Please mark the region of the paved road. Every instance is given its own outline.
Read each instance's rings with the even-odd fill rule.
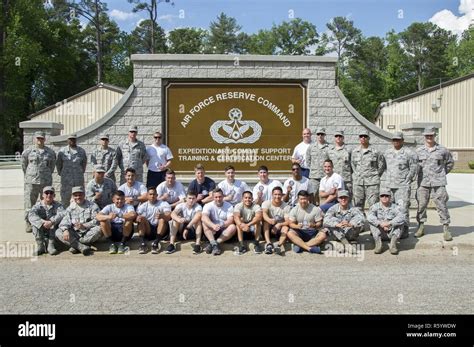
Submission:
[[[89,257],[65,253],[56,257],[42,256],[38,260],[9,258],[0,260],[0,313],[49,313],[53,314],[106,313],[184,314],[197,313],[289,313],[329,314],[348,313],[417,313],[421,314],[474,313],[474,269],[474,251],[470,248],[455,250],[434,248],[401,252],[397,257],[387,253],[377,256],[370,250],[365,251],[363,259],[330,257],[318,255],[288,253],[286,257],[248,254],[236,257],[230,251],[217,258],[203,254],[195,256],[187,252],[173,254],[139,255],[133,252],[129,255],[111,255],[101,252]]]

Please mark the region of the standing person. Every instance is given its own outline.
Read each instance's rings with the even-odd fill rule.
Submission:
[[[98,221],[96,218],[99,209],[96,204],[85,199],[85,192],[82,186],[72,187],[72,195],[74,200],[74,204],[72,204],[66,209],[65,214],[56,232],[56,236],[59,241],[70,248],[69,251],[72,253],[81,253],[85,256],[90,255],[92,252],[90,245],[101,238],[102,234]]]
[[[323,168],[326,176],[321,179],[319,196],[324,200],[324,204],[320,206],[321,210],[325,213],[328,209],[337,203],[337,191],[344,189],[344,182],[341,176],[333,171],[333,163],[330,159],[326,159],[324,163]]]
[[[447,205],[449,198],[448,194],[446,190],[447,180],[446,175],[454,168],[454,160],[449,150],[435,141],[436,132],[435,128],[425,128],[423,134],[425,138],[425,144],[416,150],[419,162],[418,173],[418,187],[416,196],[418,204],[417,217],[418,224],[418,229],[415,236],[421,238],[424,234],[424,224],[427,219],[426,210],[430,197],[432,197],[439,215],[441,224],[443,224],[443,236],[445,241],[452,241],[452,236],[449,229],[450,217]]]
[[[243,193],[242,202],[238,203],[234,208],[234,220],[237,228],[238,240],[239,241],[238,254],[241,255],[248,251],[244,243],[244,236],[252,240],[254,244],[254,254],[262,254],[262,248],[260,247],[259,242],[261,231],[262,211],[260,206],[253,202],[252,194],[249,190]]]
[[[143,142],[138,140],[137,135],[138,131],[137,126],[133,125],[129,129],[128,136],[127,140],[120,143],[116,150],[117,155],[117,159],[121,172],[120,185],[124,184],[126,180],[125,177],[126,169],[131,168],[135,169],[136,175],[136,180],[143,183],[143,166],[145,162],[149,159],[147,152],[146,147]]]
[[[233,210],[233,206],[228,202],[224,200],[224,194],[220,188],[216,188],[212,193],[213,201],[206,204],[203,209],[202,216],[202,223],[205,235],[210,243],[206,246],[205,250],[207,254],[220,255],[221,253],[220,244],[232,238],[236,232],[236,227],[234,223]]]
[[[360,146],[355,148],[352,152],[351,163],[353,174],[354,205],[363,211],[365,206],[366,200],[369,207],[376,203],[379,199],[380,177],[383,173],[385,169],[385,161],[382,154],[369,144],[369,134],[367,130],[364,129],[359,132],[359,138]]]
[[[158,199],[164,201],[168,202],[172,210],[180,203],[184,202],[186,195],[184,187],[182,183],[176,180],[176,176],[174,170],[168,169],[166,173],[166,180],[158,185],[157,189]]]
[[[397,132],[392,135],[392,140],[393,148],[388,149],[384,154],[384,159],[386,163],[386,184],[393,196],[393,201],[401,206],[405,212],[407,224],[404,226],[401,238],[404,238],[408,237],[409,222],[409,212],[411,193],[411,185],[416,176],[418,161],[417,155],[411,150],[404,146],[404,138],[402,132]]]
[[[21,159],[24,176],[24,203],[26,226],[26,232],[32,232],[32,227],[28,220],[28,214],[30,210],[36,203],[41,194],[44,187],[52,185],[52,174],[54,171],[56,160],[56,155],[54,151],[45,145],[45,133],[41,131],[38,131],[34,134],[36,143],[34,147],[26,149],[22,154]]]
[[[283,199],[284,202],[288,203],[290,207],[296,206],[298,200],[297,196],[298,196],[299,191],[304,190],[310,193],[310,202],[313,202],[313,185],[311,185],[309,179],[301,175],[301,169],[298,163],[293,163],[292,166],[292,177],[288,179],[284,182],[283,189],[284,194]]]
[[[112,198],[113,194],[117,189],[115,182],[111,179],[106,177],[105,178],[106,172],[105,168],[101,165],[96,165],[93,174],[93,179],[88,182],[86,189],[86,198],[91,201],[97,204],[100,209],[102,209],[107,205],[112,204]]]
[[[303,190],[298,193],[298,204],[290,210],[289,219],[290,222],[289,227],[288,237],[293,244],[293,251],[296,253],[300,253],[305,250],[311,253],[321,253],[320,246],[327,238],[326,231],[322,229],[323,213],[320,208],[310,203],[309,196],[311,195],[306,191]]]
[[[85,150],[81,147],[77,146],[77,134],[71,134],[68,138],[68,145],[59,150],[56,165],[58,174],[61,178],[61,202],[66,209],[69,205],[71,200],[71,192],[73,187],[79,186],[84,187],[84,175],[87,164],[87,156]]]
[[[32,226],[37,246],[36,255],[38,256],[47,252],[51,255],[56,255],[59,253],[56,249],[55,244],[55,233],[61,221],[65,214],[65,211],[62,205],[54,200],[55,194],[55,189],[51,186],[47,186],[43,188],[43,194],[42,198],[29,212],[28,219]]]
[[[127,182],[123,184],[117,189],[124,192],[125,198],[125,203],[131,205],[136,209],[140,203],[147,201],[147,190],[143,183],[136,180],[136,171],[132,168],[127,168],[125,176]]]
[[[329,149],[328,153],[329,159],[331,159],[333,163],[333,171],[341,175],[344,181],[345,189],[349,192],[351,199],[353,195],[352,175],[351,160],[351,149],[346,146],[344,140],[344,130],[338,130],[335,134],[335,141],[333,145]]]
[[[167,146],[162,143],[162,133],[158,131],[154,133],[154,143],[146,147],[146,151],[149,158],[146,162],[148,167],[147,178],[147,187],[156,187],[165,180],[166,171],[170,168],[173,157],[171,150]]]
[[[195,239],[196,241],[193,247],[193,254],[197,254],[201,253],[201,247],[202,225],[201,221],[202,213],[202,207],[197,201],[197,197],[195,191],[188,191],[185,202],[178,204],[171,214],[172,221],[171,225],[169,252],[167,249],[167,253],[173,253],[175,250],[174,244],[176,239],[176,235],[180,232],[182,236],[183,240]]]
[[[316,133],[317,137],[317,141],[309,146],[307,151],[306,158],[306,162],[310,170],[309,178],[311,183],[313,187],[312,189],[314,192],[314,201],[317,206],[319,205],[319,188],[321,179],[324,175],[323,164],[326,159],[329,159],[328,152],[329,148],[329,144],[327,143],[325,138],[326,134],[324,128],[317,128]]]
[[[250,190],[245,182],[235,179],[235,170],[233,166],[229,165],[224,169],[226,177],[226,179],[220,182],[218,186],[222,191],[224,195],[224,201],[229,202],[234,206],[240,202],[241,202],[243,192]]]
[[[311,135],[311,130],[308,128],[304,128],[302,134],[303,141],[296,146],[293,152],[292,157],[292,163],[296,163],[300,165],[301,169],[301,173],[303,177],[309,178],[310,169],[306,161],[307,150],[312,143]]]
[[[109,134],[99,134],[100,143],[100,147],[94,150],[91,154],[90,161],[93,166],[100,165],[104,167],[105,171],[105,177],[111,179],[116,184],[115,170],[116,171],[118,164],[117,159],[117,155],[115,149],[109,147]]]
[[[400,237],[403,227],[406,223],[405,218],[405,214],[402,208],[398,205],[391,202],[391,193],[389,189],[384,188],[380,190],[380,201],[371,206],[367,218],[370,225],[370,230],[375,242],[374,254],[379,254],[383,252],[382,237],[386,237],[390,238],[390,253],[394,255],[398,254],[398,251],[396,243]]]
[[[265,254],[271,254],[274,252],[281,255],[284,250],[284,245],[287,239],[287,235],[288,231],[290,206],[282,200],[283,195],[283,191],[281,187],[275,187],[272,191],[272,200],[265,201],[262,205],[263,228],[266,245],[265,246]],[[278,240],[275,244],[271,244],[271,235],[277,236]]]
[[[213,201],[211,193],[216,187],[215,181],[205,175],[205,170],[203,164],[197,164],[195,167],[195,179],[191,181],[188,187],[188,191],[196,192],[197,196],[196,201],[202,206],[207,203]]]
[[[268,201],[272,199],[272,190],[276,187],[283,187],[280,181],[272,179],[269,179],[268,174],[268,169],[265,165],[261,165],[258,170],[259,182],[254,186],[253,191],[253,199],[256,204],[261,205],[264,201]]]

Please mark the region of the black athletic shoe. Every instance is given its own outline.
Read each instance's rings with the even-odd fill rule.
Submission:
[[[197,254],[201,253],[202,249],[200,245],[196,244],[193,247],[193,254]]]
[[[175,248],[174,244],[169,244],[165,252],[167,254],[171,254],[175,252],[176,252],[176,248]]]

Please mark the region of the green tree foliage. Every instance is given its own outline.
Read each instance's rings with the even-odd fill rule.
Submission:
[[[237,22],[235,18],[230,17],[223,13],[221,13],[217,18],[217,20],[210,23],[209,35],[207,41],[206,53],[224,54],[233,53],[239,53],[240,47],[238,40],[238,36],[241,26],[237,24]]]
[[[143,53],[141,54],[150,53],[152,50],[155,53],[167,53],[166,38],[165,33],[163,28],[156,23],[154,24],[154,28],[155,36],[153,40],[154,44],[153,50],[152,47],[152,43],[151,30],[152,24],[150,20],[143,20],[132,32],[131,34],[134,47],[135,53]]]
[[[193,54],[202,53],[204,50],[205,38],[208,33],[204,30],[197,28],[179,28],[173,30],[169,32],[168,41],[168,49],[169,53],[176,54]]]
[[[284,22],[278,26],[274,25],[272,29],[275,40],[277,54],[286,55],[308,55],[311,51],[311,47],[317,44],[319,36],[315,25],[299,18],[295,18],[289,22]]]

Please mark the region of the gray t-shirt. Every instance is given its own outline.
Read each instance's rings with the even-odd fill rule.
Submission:
[[[324,214],[320,208],[310,203],[304,210],[298,203],[290,212],[289,219],[293,222],[298,224],[301,223],[303,224],[303,228],[308,227],[310,223],[314,223],[322,220]]]
[[[274,206],[271,201],[264,201],[262,205],[262,209],[264,210],[268,210],[268,216],[273,219],[274,219],[279,223],[284,221],[285,217],[289,216],[290,210],[291,212],[291,207],[286,203],[282,201],[280,206]]]
[[[256,214],[261,212],[261,207],[257,204],[253,203],[251,207],[249,208],[245,206],[243,202],[239,202],[234,208],[234,214],[237,213],[241,218],[244,223],[249,223],[254,218]]]

